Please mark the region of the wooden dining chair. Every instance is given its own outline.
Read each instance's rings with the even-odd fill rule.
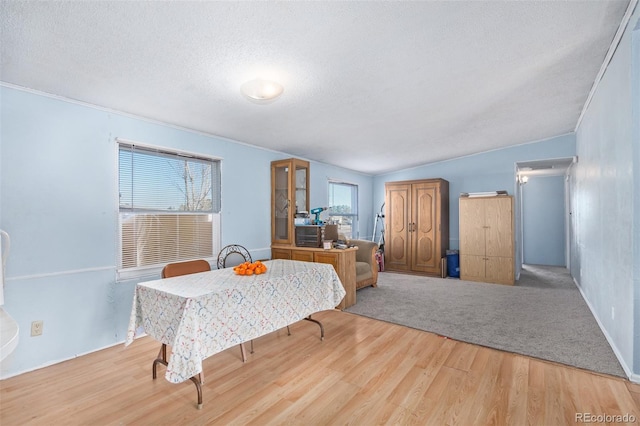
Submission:
[[[178,276],[210,271],[211,267],[208,261],[200,259],[202,260],[185,261],[167,264],[162,271],[162,278],[168,278]],[[246,355],[244,345],[242,342],[240,346],[242,358],[242,362],[246,362]]]
[[[161,274],[162,278],[168,278],[178,276],[210,271],[211,269],[209,262],[202,260],[197,260],[180,262],[167,264],[163,269]]]

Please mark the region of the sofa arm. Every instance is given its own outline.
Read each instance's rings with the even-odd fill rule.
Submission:
[[[371,252],[372,266],[373,282],[372,284],[375,288],[377,285],[377,281],[378,277],[379,267],[376,257],[376,254],[378,250],[378,246],[376,243],[375,247],[373,247]]]

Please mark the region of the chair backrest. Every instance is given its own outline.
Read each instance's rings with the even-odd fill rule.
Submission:
[[[177,276],[190,274],[209,271],[211,270],[210,264],[205,260],[192,260],[194,261],[189,261],[172,263],[168,264],[163,268],[162,273],[162,278],[168,278]]]
[[[354,245],[358,247],[358,251],[356,253],[356,261],[359,262],[375,263],[375,253],[378,248],[378,244],[374,242],[366,240],[349,240],[348,243]]]
[[[246,261],[251,262],[252,260],[251,256],[247,249],[240,245],[232,244],[233,245],[228,245],[221,250],[218,256],[217,263],[217,268],[221,269],[232,266],[235,266],[242,263]]]

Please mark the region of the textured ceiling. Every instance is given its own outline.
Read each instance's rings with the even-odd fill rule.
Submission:
[[[629,1],[578,1],[334,2],[19,2],[3,0],[0,6],[1,32],[0,81],[116,110],[367,173],[376,174],[542,139],[573,131]],[[286,87],[279,100],[267,105],[252,104],[239,93],[240,84],[256,77],[275,79]]]

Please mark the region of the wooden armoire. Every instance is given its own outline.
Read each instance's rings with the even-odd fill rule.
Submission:
[[[443,179],[425,179],[418,180],[391,182],[385,183],[385,269],[392,271],[401,271],[441,276],[443,267],[441,259],[445,256],[449,241],[449,182]]]
[[[514,230],[513,197],[505,195],[488,197],[460,197],[459,202],[460,256],[460,279],[465,280],[514,285]]]

